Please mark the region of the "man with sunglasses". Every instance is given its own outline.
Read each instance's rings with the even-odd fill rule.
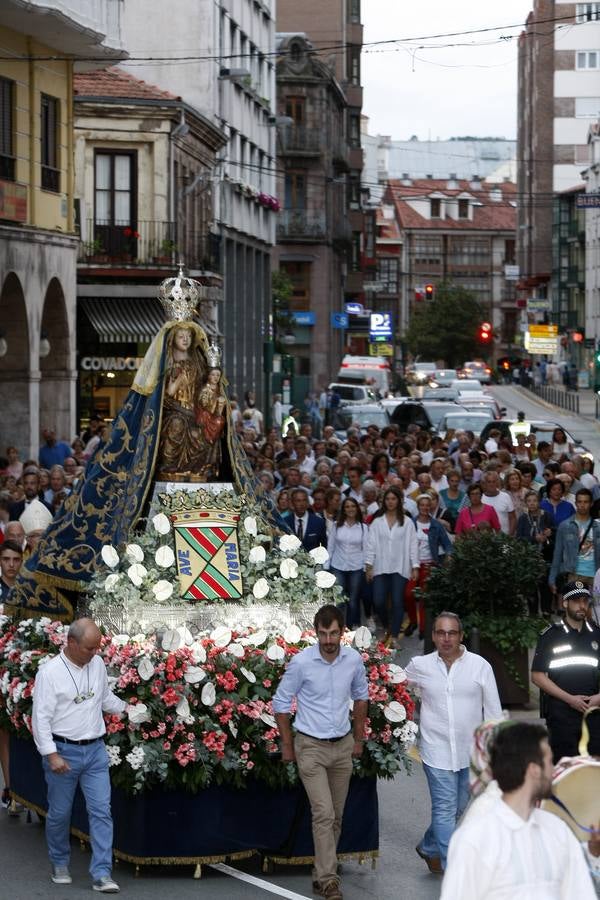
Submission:
[[[469,795],[469,764],[473,731],[483,720],[501,718],[502,710],[493,671],[489,663],[480,656],[467,650],[462,643],[463,631],[460,619],[455,613],[443,611],[434,619],[432,635],[436,651],[412,659],[405,670],[408,680],[419,689],[421,699],[419,744],[423,767],[428,783],[432,805],[431,823],[416,850],[432,872],[439,874],[445,869],[449,841],[459,819],[467,804]]]
[[[82,618],[72,623],[68,632],[67,643],[61,652],[38,670],[33,699],[32,728],[36,746],[43,759],[43,767],[47,785],[48,811],[46,822],[46,837],[52,869],[51,879],[54,884],[64,885],[72,882],[69,866],[71,808],[78,783],[85,799],[89,822],[92,851],[90,871],[95,892],[116,893],[120,888],[111,877],[113,828],[110,807],[111,792],[107,751],[103,739],[106,730],[102,712],[120,714],[133,708],[112,693],[109,687],[105,664],[97,654],[101,644],[101,633],[92,619]]]

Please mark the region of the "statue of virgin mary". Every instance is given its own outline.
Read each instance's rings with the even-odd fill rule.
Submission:
[[[66,621],[73,619],[80,593],[85,591],[99,563],[103,544],[124,545],[145,510],[154,481],[199,482],[216,481],[232,483],[235,490],[262,498],[265,519],[277,528],[276,516],[251,468],[232,426],[218,346],[209,342],[203,328],[192,320],[201,286],[179,271],[178,276],[163,282],[158,292],[170,318],[152,341],[109,436],[87,465],[85,476],[78,488],[67,498],[57,517],[51,522],[35,553],[23,565],[6,612],[20,616],[45,615]]]

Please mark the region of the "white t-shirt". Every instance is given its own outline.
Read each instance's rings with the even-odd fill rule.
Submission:
[[[421,522],[417,519],[415,523],[417,528],[417,539],[418,543],[419,559],[421,563],[430,562],[432,561],[432,557],[429,544],[429,534],[430,526],[429,522],[425,523]]]
[[[483,494],[482,499],[482,503],[491,506],[496,510],[502,531],[507,534],[509,533],[509,513],[514,512],[514,504],[509,494],[504,491],[500,491],[496,496],[489,496]]]

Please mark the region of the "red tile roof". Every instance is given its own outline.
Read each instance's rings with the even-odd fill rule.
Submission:
[[[113,67],[105,70],[98,70],[85,73],[78,73],[74,75],[74,94],[79,97],[111,97],[127,99],[180,100],[181,98],[171,93],[158,88],[132,76],[127,72],[117,67]]]
[[[482,181],[480,188],[473,189],[469,180],[455,180],[457,188],[448,188],[448,179],[417,179],[411,181],[411,185],[405,185],[399,180],[390,180],[386,199],[394,204],[398,224],[403,229],[454,230],[512,231],[516,229],[517,221],[516,198],[516,184],[509,182],[504,182],[497,185]],[[423,216],[412,207],[409,200],[427,199],[431,196],[453,198],[463,194],[468,194],[483,205],[474,207],[472,219],[456,219],[448,217],[440,219]],[[502,199],[494,201],[489,195],[493,189],[501,191]]]
[[[377,232],[377,240],[401,241],[400,230],[397,222],[395,218],[388,218],[384,216],[383,211],[380,206],[377,210],[376,220]]]

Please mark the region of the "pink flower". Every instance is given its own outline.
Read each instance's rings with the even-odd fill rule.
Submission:
[[[244,742],[241,746],[242,751],[247,752],[250,750],[250,745],[248,742]]]

